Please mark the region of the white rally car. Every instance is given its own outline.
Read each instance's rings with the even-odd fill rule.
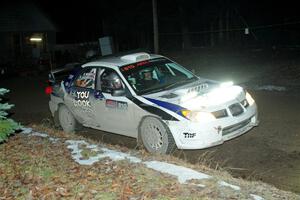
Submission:
[[[84,64],[76,68],[58,85],[54,85],[51,91],[49,106],[53,116],[59,123],[65,132],[74,132],[78,124],[88,127],[136,138],[149,152],[168,153],[175,149],[202,149],[220,144],[227,140],[234,138],[246,132],[258,124],[256,103],[250,95],[242,87],[226,83],[221,83],[198,77],[183,67],[167,58],[159,55],[152,55],[145,53],[136,53],[123,56],[105,58]],[[56,73],[52,73],[53,78]]]

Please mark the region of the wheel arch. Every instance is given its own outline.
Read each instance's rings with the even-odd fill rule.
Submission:
[[[58,112],[59,114],[59,109],[62,105],[67,106],[63,103],[61,102],[57,104],[57,109],[54,111],[53,116],[55,126],[59,126],[58,127],[60,126],[59,120],[59,116]]]

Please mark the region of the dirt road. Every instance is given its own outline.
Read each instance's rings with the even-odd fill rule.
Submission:
[[[217,164],[227,170],[237,177],[259,180],[270,183],[282,189],[289,190],[300,193],[300,108],[300,96],[297,96],[284,93],[261,91],[249,91],[256,100],[259,108],[260,125],[248,133],[217,147],[202,150],[186,151],[176,151],[175,155],[194,163],[206,161],[212,164]],[[30,123],[44,123],[51,118],[48,109],[48,98],[43,92],[45,76],[38,77],[21,77],[0,81],[0,86],[5,87],[12,90],[8,96],[9,102],[15,104],[12,117],[26,125]],[[99,139],[109,143],[124,145],[130,148],[134,148],[136,144],[134,139],[114,135],[97,131],[86,129],[81,134],[88,136],[94,139]]]

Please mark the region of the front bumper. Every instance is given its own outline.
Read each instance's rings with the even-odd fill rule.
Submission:
[[[218,145],[223,143],[228,140],[232,139],[241,135],[245,133],[251,129],[259,123],[258,119],[257,110],[256,104],[255,103],[248,108],[242,115],[236,116],[230,116],[222,119],[218,119],[213,122],[203,124],[189,121],[181,121],[177,122],[173,121],[168,121],[167,123],[170,130],[173,135],[176,144],[179,149],[202,149]]]

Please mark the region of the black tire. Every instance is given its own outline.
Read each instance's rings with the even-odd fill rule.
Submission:
[[[142,121],[139,127],[139,135],[144,147],[148,152],[152,153],[165,154],[169,154],[173,152],[176,148],[176,145],[173,137],[170,131],[166,125],[159,119],[154,117],[147,117],[142,120]]]
[[[62,128],[64,132],[69,133],[74,133],[76,129],[77,123],[76,119],[75,118],[68,108],[64,105],[61,105],[59,108],[58,113],[58,117],[59,123]]]

